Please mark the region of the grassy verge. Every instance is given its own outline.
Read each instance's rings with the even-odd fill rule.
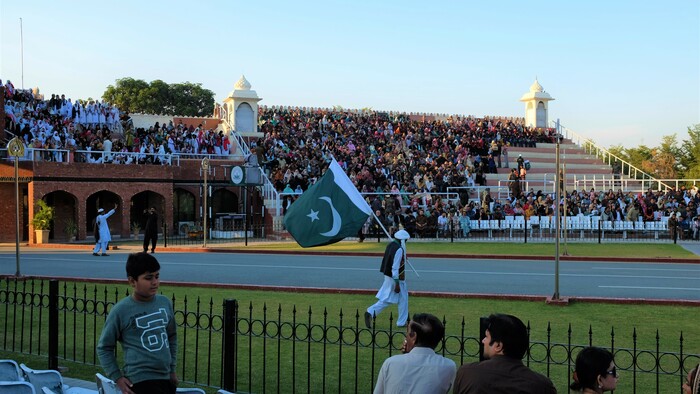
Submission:
[[[275,391],[279,380],[284,393],[293,385],[300,392],[320,392],[322,387],[331,392],[366,392],[370,390],[383,359],[395,353],[403,338],[403,330],[390,326],[389,315],[396,315],[396,308],[390,308],[377,317],[377,334],[364,329],[361,313],[376,300],[368,295],[315,294],[172,287],[162,286],[162,293],[173,299],[179,326],[180,358],[178,372],[183,371],[184,385],[218,386],[221,375],[221,320],[223,299],[237,299],[239,304],[240,331],[253,333],[239,336],[239,391]],[[567,349],[572,349],[572,358],[578,350],[570,345],[592,345],[619,349],[617,360],[621,373],[619,392],[632,392],[632,381],[636,380],[637,391],[654,392],[657,383],[654,373],[633,372],[632,357],[639,354],[638,364],[654,371],[655,351],[674,353],[697,353],[700,348],[700,329],[695,318],[697,307],[589,304],[576,303],[566,307],[553,306],[538,302],[466,299],[462,300],[413,297],[409,300],[411,313],[424,312],[432,313],[445,320],[448,338],[445,348],[447,353],[458,353],[463,345],[468,356],[450,355],[458,364],[475,361],[478,348],[479,317],[495,312],[514,314],[530,324],[532,343],[557,344],[552,348],[549,374],[560,391],[565,393],[570,376]],[[60,364],[71,368],[65,375],[92,381],[98,369],[93,358],[94,342],[101,329],[103,316],[93,317],[89,302],[86,311],[61,314]],[[20,336],[14,334],[31,324],[38,331],[37,316],[2,306],[0,310],[6,334],[0,356],[16,359],[36,368],[46,367],[45,342],[40,353],[20,345]],[[72,297],[95,294],[97,298],[111,302],[124,296],[128,287],[67,283],[66,294]],[[678,392],[681,375],[660,377],[659,392]],[[531,350],[536,359],[547,360],[545,345],[536,344]],[[670,371],[674,369],[673,356],[666,356],[659,363]],[[533,362],[531,367],[547,374],[547,363]],[[698,356],[693,356],[685,362],[687,369],[698,362]],[[82,302],[67,302],[67,306],[81,310]],[[329,344],[313,343],[324,337],[328,338]],[[391,351],[380,344],[394,343]],[[24,315],[25,326],[15,323]],[[296,339],[280,339],[278,333]],[[307,381],[306,369],[312,371]],[[340,334],[345,339],[338,343]]]
[[[443,254],[466,255],[494,255],[555,256],[555,245],[551,243],[533,243],[523,244],[476,242],[457,242],[453,243],[443,242],[409,242],[408,248],[409,254]],[[669,244],[595,244],[571,243],[565,246],[560,244],[560,251],[563,255],[565,250],[571,256],[645,258],[677,258],[696,259],[700,257],[688,251],[679,245]],[[353,242],[340,242],[332,245],[310,248],[303,248],[292,242],[277,242],[251,243],[247,246],[242,244],[208,245],[213,248],[247,251],[268,251],[352,253],[383,253],[387,243],[367,240],[363,243]]]

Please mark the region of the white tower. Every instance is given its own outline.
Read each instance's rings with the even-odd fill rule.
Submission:
[[[546,93],[536,78],[535,82],[531,86],[529,92],[523,95],[520,99],[520,101],[525,102],[526,110],[525,125],[531,127],[545,128],[548,127],[548,101],[556,100]]]
[[[226,112],[225,117],[231,127],[242,136],[247,137],[260,137],[263,135],[258,132],[258,121],[257,117],[258,111],[258,101],[262,100],[253,89],[251,91],[251,85],[246,79],[243,74],[240,79],[235,83],[233,91],[223,101],[223,107]]]

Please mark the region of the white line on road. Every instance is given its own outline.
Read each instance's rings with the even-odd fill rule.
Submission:
[[[696,291],[700,291],[700,288],[689,288],[667,287],[653,287],[631,286],[597,286],[600,288],[610,288],[633,289],[638,289],[661,290],[683,290]]]
[[[377,271],[377,268],[344,267],[302,266],[255,264],[240,264],[227,262],[217,263],[195,263],[189,262],[183,263],[175,262],[171,262],[160,260],[161,265],[199,266],[203,266],[231,268],[256,268],[279,269],[310,270],[328,270],[351,271]],[[551,277],[555,275],[552,273],[518,272],[492,271],[470,271],[448,270],[431,270],[419,269],[419,273],[442,274],[484,275],[534,276]],[[621,275],[597,274],[571,274],[561,273],[561,277],[620,278],[647,279],[695,280],[700,280],[700,277],[684,276],[680,277],[670,276]],[[76,262],[76,259],[29,257],[29,259],[34,260],[65,261]],[[84,261],[98,261],[94,259],[87,259]]]
[[[647,271],[665,271],[684,272],[688,272],[689,268],[683,269],[660,268],[644,268],[626,267],[622,268],[606,267],[592,267],[591,270],[624,270]],[[700,266],[695,266],[696,270],[700,271]]]

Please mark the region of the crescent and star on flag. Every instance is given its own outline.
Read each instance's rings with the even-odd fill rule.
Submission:
[[[330,230],[319,234],[323,236],[330,237],[337,235],[340,230],[342,226],[342,220],[341,216],[335,208],[330,197],[324,196],[318,199],[326,201],[329,205],[331,210],[332,216],[332,225]],[[309,217],[312,223],[317,220],[321,219],[318,217],[319,211],[315,211],[311,209],[309,214],[305,216]]]

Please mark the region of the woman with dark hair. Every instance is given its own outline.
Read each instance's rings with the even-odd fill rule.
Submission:
[[[686,380],[683,384],[683,394],[700,394],[700,364],[694,368],[695,369],[690,370],[686,378]]]
[[[586,347],[580,351],[576,359],[573,378],[574,382],[570,386],[573,392],[588,393],[601,393],[615,389],[617,384],[618,378],[617,372],[615,367],[613,354],[609,351],[601,348],[593,347]]]

